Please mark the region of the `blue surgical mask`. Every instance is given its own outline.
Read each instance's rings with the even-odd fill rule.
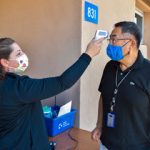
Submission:
[[[123,55],[123,49],[122,51],[123,48],[129,41],[122,46],[116,46],[109,44],[107,47],[107,55],[113,60],[118,61],[123,59],[126,55]]]

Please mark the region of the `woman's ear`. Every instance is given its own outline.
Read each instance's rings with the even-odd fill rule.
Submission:
[[[2,59],[4,58],[0,59],[0,64],[4,67],[8,67],[9,61],[6,59]]]

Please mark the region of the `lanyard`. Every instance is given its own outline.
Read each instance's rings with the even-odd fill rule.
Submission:
[[[118,69],[119,71],[118,67],[116,71],[115,84],[115,88],[112,99],[110,106],[110,111],[113,112],[116,101],[116,96],[118,92],[119,87],[122,83],[127,77],[130,73],[132,70],[131,68],[126,75],[118,82]]]

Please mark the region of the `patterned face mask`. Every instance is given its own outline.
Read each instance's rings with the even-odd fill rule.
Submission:
[[[20,73],[24,72],[27,68],[29,64],[28,58],[26,54],[24,54],[19,57],[15,59],[18,63],[20,65],[16,68],[12,67],[9,67],[14,69],[14,73]]]

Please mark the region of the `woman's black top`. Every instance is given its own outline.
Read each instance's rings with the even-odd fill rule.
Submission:
[[[56,77],[51,77],[40,79],[34,79],[27,76],[21,76],[11,73],[7,73],[5,79],[0,80],[0,150],[49,150],[48,138],[46,130],[45,125],[43,114],[42,107],[40,100],[48,98],[53,96],[69,88],[78,80],[85,70],[90,63],[91,59],[87,54],[82,54],[78,60],[69,68],[61,75]]]

